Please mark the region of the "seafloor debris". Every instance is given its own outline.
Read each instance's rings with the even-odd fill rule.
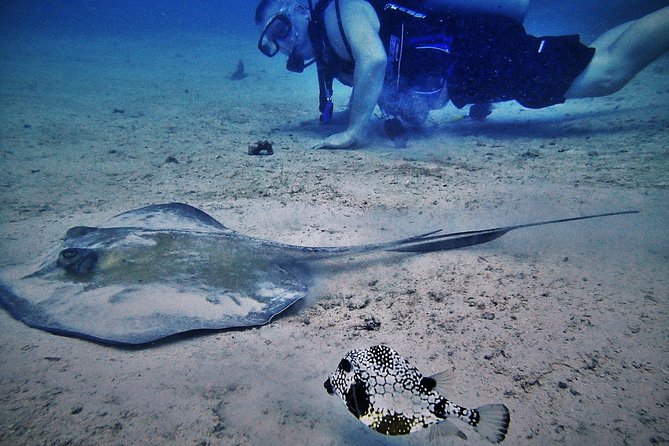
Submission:
[[[364,323],[361,328],[365,330],[372,331],[380,330],[381,322],[377,320],[374,316],[371,316],[364,319]]]
[[[266,155],[273,155],[273,146],[271,142],[267,140],[262,140],[248,146],[248,155],[262,155],[264,151]]]
[[[394,142],[397,147],[401,148],[405,148],[407,144],[408,140],[408,136],[406,128],[399,118],[389,118],[384,121],[384,130],[388,138]]]

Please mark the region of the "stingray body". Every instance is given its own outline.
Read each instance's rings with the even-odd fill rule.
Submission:
[[[120,214],[99,227],[78,226],[70,229],[61,243],[43,259],[31,264],[13,266],[0,271],[0,303],[12,316],[30,326],[59,334],[71,335],[110,344],[143,344],[176,334],[195,330],[237,328],[263,325],[306,295],[312,282],[310,262],[323,258],[346,254],[361,254],[382,250],[409,252],[424,252],[457,248],[487,242],[517,228],[594,217],[590,216],[484,230],[444,234],[439,231],[385,243],[347,247],[306,247],[283,244],[245,236],[226,227],[204,212],[185,204],[172,203],[149,206]]]

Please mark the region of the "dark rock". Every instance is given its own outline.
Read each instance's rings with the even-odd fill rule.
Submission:
[[[273,146],[271,142],[266,140],[262,140],[248,146],[248,155],[262,155],[264,151],[266,155],[273,155]]]
[[[376,318],[372,316],[370,317],[365,318],[364,323],[362,328],[366,330],[373,331],[375,331],[379,329],[381,325],[381,322],[376,319]]]

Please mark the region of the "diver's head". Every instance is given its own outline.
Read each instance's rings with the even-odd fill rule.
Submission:
[[[309,9],[295,0],[262,0],[256,10],[255,22],[261,33],[258,44],[259,51],[271,58],[279,52],[287,55],[291,58],[297,58],[302,60],[312,57],[312,51],[308,36],[308,26],[310,18]]]

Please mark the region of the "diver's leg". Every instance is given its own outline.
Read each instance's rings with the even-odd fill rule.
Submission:
[[[566,98],[578,98],[604,96],[616,92],[626,84],[640,71],[650,63],[669,50],[669,7],[665,7],[641,18],[616,27],[600,36],[592,45],[597,50],[592,60],[586,68],[575,80],[566,94]]]
[[[467,12],[499,14],[509,17],[522,23],[527,13],[530,0],[414,0],[414,2],[432,11],[440,11],[455,10]]]

